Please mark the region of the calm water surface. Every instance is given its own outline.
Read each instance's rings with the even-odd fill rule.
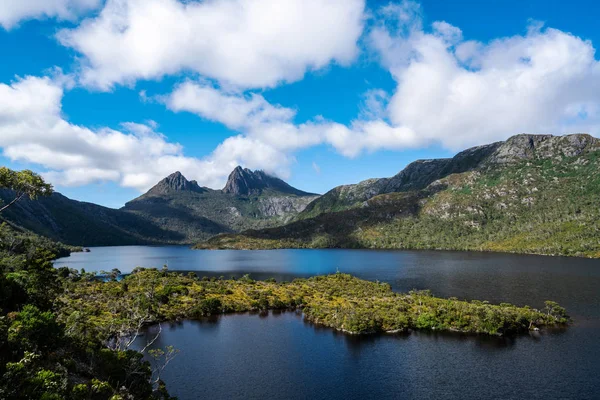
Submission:
[[[407,335],[352,337],[306,323],[300,315],[291,312],[266,315],[230,315],[208,320],[163,325],[163,333],[154,346],[174,345],[182,352],[167,368],[164,377],[171,393],[181,399],[369,399],[521,399],[600,399],[600,260],[480,253],[413,251],[321,250],[229,251],[194,251],[184,247],[156,247],[132,246],[92,248],[90,253],[78,253],[57,261],[56,265],[92,271],[118,268],[126,274],[136,266],[157,267],[167,264],[170,270],[195,271],[201,276],[239,276],[248,273],[257,280],[272,277],[283,280],[342,271],[367,279],[389,282],[395,290],[430,289],[438,296],[485,300],[541,307],[544,300],[551,299],[564,305],[577,322],[567,330],[548,331],[512,338],[492,338],[451,334],[414,333]]]

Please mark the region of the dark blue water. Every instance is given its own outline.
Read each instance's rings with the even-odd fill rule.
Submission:
[[[306,323],[295,313],[283,313],[264,316],[244,314],[163,326],[163,331],[155,346],[175,345],[181,352],[164,373],[170,392],[182,399],[364,399],[482,399],[600,399],[600,260],[482,253],[407,251],[315,250],[247,251],[193,251],[183,247],[114,247],[92,249],[91,253],[79,253],[55,263],[85,270],[109,270],[116,267],[126,273],[136,266],[160,267],[167,262],[170,270],[197,271],[199,275],[225,276],[249,274],[258,279],[272,277],[281,280],[342,271],[367,279],[390,282],[395,290],[430,289],[438,296],[477,299],[541,307],[544,300],[553,299],[566,307],[577,322],[566,330],[546,331],[513,338],[494,338],[453,334],[414,333],[407,335],[388,335],[352,337]]]

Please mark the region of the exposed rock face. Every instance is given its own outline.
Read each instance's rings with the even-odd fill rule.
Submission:
[[[178,171],[165,178],[152,188],[150,190],[148,193],[157,195],[162,194],[166,194],[171,192],[180,191],[204,192],[208,190],[203,188],[198,185],[196,181],[189,181]]]
[[[521,134],[512,137],[505,141],[471,148],[461,152],[452,158],[444,159],[418,160],[410,164],[398,174],[391,178],[371,179],[352,185],[347,185],[336,187],[308,205],[298,218],[304,218],[313,217],[323,212],[339,211],[356,206],[377,195],[398,192],[403,192],[422,189],[434,182],[449,175],[484,168],[492,168],[496,165],[508,164],[517,162],[527,159],[577,156],[583,153],[600,147],[600,140],[586,134],[577,134],[562,136]]]
[[[261,215],[269,218],[272,217],[282,217],[285,223],[299,213],[304,210],[309,203],[319,197],[317,196],[308,196],[296,197],[286,196],[284,197],[267,197],[259,199],[258,209]]]
[[[256,195],[260,195],[264,190],[269,189],[287,194],[291,194],[299,196],[313,195],[313,194],[301,191],[289,185],[281,179],[271,176],[260,170],[254,171],[238,166],[231,173],[225,186],[222,191],[223,193],[232,194],[240,196]]]
[[[487,165],[496,164],[506,164],[518,162],[527,159],[536,159],[560,157],[571,157],[580,155],[583,153],[600,147],[600,139],[595,138],[587,134],[576,134],[561,136],[521,134],[512,137],[502,143],[496,151],[491,155],[487,161]]]

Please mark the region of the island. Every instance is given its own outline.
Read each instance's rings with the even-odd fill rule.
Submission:
[[[366,281],[350,275],[341,273],[295,280],[291,282],[257,281],[247,276],[237,279],[211,278],[198,278],[194,273],[184,274],[164,270],[138,268],[121,279],[117,271],[101,280],[93,274],[81,274],[74,270],[63,269],[67,288],[60,300],[59,320],[75,329],[72,319],[74,314],[86,322],[77,336],[102,337],[106,343],[121,340],[139,331],[140,327],[165,321],[192,319],[229,313],[258,312],[274,309],[287,310],[301,310],[308,321],[351,334],[396,333],[419,329],[493,335],[511,335],[550,326],[566,325],[570,320],[564,308],[552,301],[547,301],[544,308],[540,310],[529,307],[519,307],[505,303],[494,305],[478,300],[466,301],[455,298],[437,298],[427,291],[394,292],[388,283]]]

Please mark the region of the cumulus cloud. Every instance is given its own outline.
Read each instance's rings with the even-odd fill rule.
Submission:
[[[82,84],[107,91],[115,84],[130,84],[139,79],[154,79],[184,71],[192,71],[219,81],[223,84],[246,88],[272,87],[281,82],[289,82],[301,79],[307,70],[318,70],[334,62],[347,65],[357,54],[357,41],[363,30],[364,0],[222,0],[202,1],[158,0],[108,0],[98,16],[86,20],[77,28],[62,30],[58,35],[60,42],[82,54],[81,79]]]
[[[331,145],[340,153],[349,157],[354,157],[364,150],[373,151],[383,148],[401,148],[412,147],[418,143],[414,133],[402,128],[390,128],[382,119],[366,120],[356,120],[349,127],[317,116],[312,120],[299,124],[294,122],[295,110],[278,105],[272,105],[263,96],[256,94],[227,93],[207,83],[189,81],[179,85],[170,95],[157,97],[175,112],[192,112],[208,120],[220,122],[231,128],[240,132],[240,138],[267,145],[283,154],[290,154],[297,150],[323,144]],[[370,115],[380,111],[383,93],[377,91],[366,95]]]
[[[77,186],[99,181],[114,181],[123,186],[135,188],[142,192],[170,173],[179,170],[191,179],[195,179],[201,184],[213,187],[221,187],[227,175],[236,165],[242,164],[252,168],[262,168],[285,177],[292,159],[265,143],[250,138],[231,137],[218,146],[213,153],[202,159],[184,156],[182,145],[168,142],[166,137],[156,131],[156,122],[141,124],[129,122],[121,125],[120,130],[105,128],[94,130],[70,123],[61,116],[61,103],[64,92],[64,80],[45,77],[27,77],[8,84],[0,84],[0,146],[3,150],[3,155],[11,159],[35,163],[46,168],[45,176],[53,183],[65,186]]]
[[[383,18],[369,33],[368,41],[397,82],[397,87],[390,100],[386,110],[390,129],[403,129],[414,134],[423,145],[436,143],[452,150],[503,139],[520,132],[545,132],[585,131],[599,135],[600,69],[592,43],[565,32],[532,23],[526,34],[494,40],[489,43],[464,40],[460,29],[442,21],[434,22],[431,29],[424,29],[415,3],[407,2],[397,9],[387,9]]]
[[[391,95],[377,88],[365,93],[359,116],[347,126],[318,117],[303,123],[295,123],[295,110],[268,103],[262,95],[233,93],[219,89],[208,83],[187,81],[162,99],[171,110],[193,112],[205,118],[222,123],[240,132],[240,137],[266,144],[283,154],[290,154],[299,149],[322,144],[331,145],[343,156],[354,157],[365,151],[371,152],[383,149],[405,149],[437,145],[454,150],[504,139],[520,132],[541,133],[588,132],[596,135],[600,134],[600,63],[595,60],[592,43],[567,33],[535,24],[529,27],[526,34],[498,39],[487,43],[465,40],[460,29],[443,21],[436,21],[429,27],[423,26],[420,6],[412,1],[385,6],[378,14],[379,18],[368,34],[367,41],[398,84]]]
[[[79,185],[104,179],[144,190],[175,169],[209,187],[220,187],[228,173],[239,163],[253,169],[260,168],[287,178],[296,151],[318,145],[329,145],[347,158],[382,149],[404,149],[437,145],[454,150],[499,140],[521,132],[542,133],[585,132],[600,135],[600,68],[592,43],[565,32],[532,23],[523,35],[501,38],[485,43],[464,38],[461,29],[441,20],[425,27],[419,3],[405,2],[380,8],[364,40],[397,83],[391,94],[376,88],[365,93],[358,118],[346,125],[317,116],[307,121],[297,121],[297,110],[268,102],[264,95],[247,90],[300,79],[308,69],[319,69],[333,62],[349,62],[356,56],[356,40],[361,35],[364,2],[359,0],[303,1],[242,0],[182,1],[172,0],[108,0],[100,15],[58,35],[61,41],[83,54],[79,81],[103,90],[116,85],[190,70],[202,75],[178,84],[170,93],[156,97],[140,91],[142,101],[159,101],[175,112],[192,112],[203,118],[221,123],[237,133],[223,141],[212,153],[202,159],[185,156],[182,147],[159,133],[156,123],[124,123],[118,130],[107,128],[92,129],[70,123],[61,115],[61,101],[70,77],[40,78],[28,77],[9,84],[0,84],[0,146],[7,157],[43,165],[54,184]]]
[[[0,2],[0,25],[7,30],[13,28],[22,21],[30,19],[55,18],[66,20],[71,20],[75,19],[84,13],[97,8],[100,4],[102,0],[4,0]]]

